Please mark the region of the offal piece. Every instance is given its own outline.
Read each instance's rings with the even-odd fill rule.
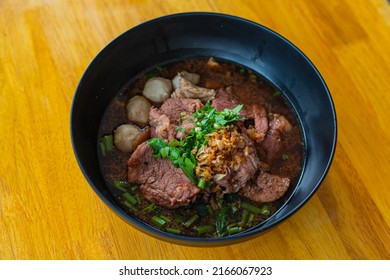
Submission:
[[[216,93],[214,89],[209,89],[202,87],[197,86],[192,83],[186,79],[185,80],[184,75],[179,73],[178,81],[179,87],[173,92],[171,97],[174,98],[188,98],[199,99],[203,102],[205,102],[213,99],[214,98]]]
[[[200,81],[200,75],[195,73],[190,73],[186,71],[183,71],[179,73],[175,76],[172,81],[173,87],[175,90],[180,87],[181,83],[180,84],[180,79],[183,78],[195,85],[197,85]]]

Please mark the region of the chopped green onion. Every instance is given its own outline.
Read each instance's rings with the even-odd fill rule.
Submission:
[[[205,180],[202,178],[201,178],[198,183],[198,188],[203,189],[206,187],[206,180]]]
[[[261,214],[266,215],[264,216],[269,216],[271,211],[270,212],[269,205],[266,204],[262,206],[261,210]]]
[[[102,138],[102,140],[99,145],[103,156],[104,156],[110,151],[113,149],[113,136],[111,135],[104,135]]]
[[[106,149],[106,148],[103,142],[100,142],[99,144],[102,155],[105,156],[107,152]]]
[[[136,193],[135,196],[136,202],[137,200],[137,205],[141,203],[141,201],[140,197],[138,193]]]
[[[166,232],[173,234],[180,234],[181,232],[181,230],[179,229],[171,228],[167,227],[166,230]]]
[[[235,227],[231,227],[227,229],[228,233],[231,234],[235,234],[241,231],[242,229],[242,228],[238,226],[233,226]]]
[[[223,236],[226,234],[226,230],[228,223],[228,207],[224,206],[216,215],[216,231],[218,235],[219,236]]]
[[[129,182],[120,180],[115,180],[113,183],[114,187],[115,187],[120,190],[124,192],[126,192],[128,187],[130,186]]]
[[[273,94],[273,96],[277,97],[280,96],[281,96],[281,94],[280,90],[276,89]]]
[[[266,204],[264,205],[260,208],[252,204],[245,202],[243,202],[241,206],[245,209],[243,210],[247,210],[255,214],[261,214],[267,216],[271,213],[270,212],[269,205]],[[243,216],[242,220],[244,218]],[[244,211],[243,214],[244,216]]]
[[[245,209],[243,209],[241,219],[240,225],[242,226],[246,226],[247,222],[248,222],[249,214],[250,214],[249,210]]]
[[[225,202],[223,198],[219,197],[217,199],[217,203],[220,208],[223,208],[224,206],[224,202]]]
[[[129,202],[127,201],[123,201],[123,204],[131,210],[131,211],[136,212],[139,210],[133,205]]]
[[[148,78],[156,77],[157,75],[157,74],[153,72],[149,72],[144,75]]]
[[[233,203],[231,206],[231,210],[233,214],[237,212],[240,208],[238,203]]]
[[[133,206],[137,205],[137,201],[136,198],[133,197],[130,193],[126,192],[123,195],[124,198],[133,205],[135,205]]]
[[[198,235],[201,235],[207,233],[211,233],[215,231],[215,227],[212,225],[199,225],[201,226],[197,226],[193,228],[198,232]]]
[[[154,216],[151,218],[151,222],[155,225],[160,227],[164,225],[166,222],[165,220],[158,216]]]
[[[121,186],[120,185],[116,185],[114,182],[114,186],[119,190],[123,192],[126,192],[127,190]]]
[[[221,129],[222,128],[223,128],[220,124],[214,123],[213,127],[217,130]]]
[[[210,204],[198,204],[194,206],[197,212],[201,217],[212,216],[214,215],[214,212]]]
[[[146,212],[150,213],[151,212],[155,209],[156,205],[153,203],[150,204],[144,208],[143,207],[142,212]]]
[[[209,215],[210,215],[210,213],[208,207],[209,206],[211,205],[203,204],[199,204],[195,206],[195,208],[200,217],[205,217]]]
[[[236,227],[239,225],[237,223],[234,223],[227,225],[227,229],[234,228],[232,227]]]
[[[189,228],[193,223],[199,219],[199,215],[196,214],[194,215],[184,222],[183,225],[187,228]]]
[[[177,131],[185,133],[186,131],[186,129],[182,127],[176,126],[175,128]]]
[[[166,68],[161,66],[157,66],[156,69],[157,71],[161,73],[166,71]]]
[[[254,220],[255,214],[254,213],[250,213],[248,218],[247,225],[250,226],[251,226]]]
[[[250,211],[255,214],[260,214],[262,212],[261,209],[254,205],[247,202],[242,202],[241,207]]]
[[[242,68],[238,71],[242,74],[245,73],[245,69],[243,68]]]
[[[185,221],[185,217],[182,216],[175,212],[173,213],[174,217],[174,222],[179,223],[183,223]]]
[[[282,160],[284,160],[285,161],[289,159],[287,158],[289,158],[287,154],[282,154]]]
[[[239,199],[239,195],[236,193],[228,193],[224,195],[225,200],[229,203],[233,203],[238,201]]]
[[[166,222],[170,222],[172,220],[170,218],[163,215],[158,216]]]
[[[103,136],[103,141],[106,147],[107,152],[108,151],[111,151],[113,147],[113,136],[111,135],[107,135]]]
[[[214,211],[212,207],[210,207],[212,206],[208,204],[206,207],[210,216],[213,216],[214,215]]]

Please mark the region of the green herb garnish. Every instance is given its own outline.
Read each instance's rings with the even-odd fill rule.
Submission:
[[[109,134],[103,136],[102,139],[99,144],[100,145],[100,149],[103,156],[104,156],[113,149],[113,136]]]
[[[275,97],[277,97],[281,96],[281,91],[277,89],[273,92],[273,96]]]
[[[197,164],[193,151],[198,149],[202,146],[208,144],[207,135],[217,130],[222,129],[235,122],[244,119],[239,115],[243,105],[241,104],[232,109],[225,109],[222,111],[217,111],[209,102],[192,115],[196,120],[191,120],[187,119],[195,124],[195,127],[190,130],[185,137],[185,140],[175,140],[168,142],[158,138],[153,138],[147,141],[153,151],[155,158],[168,158],[176,169],[180,167],[187,177],[200,188],[203,189],[213,183],[211,182],[207,182],[202,179],[198,179],[195,173],[196,164]],[[182,128],[176,126],[176,130],[184,132]],[[184,120],[180,119],[179,124]]]
[[[216,214],[216,231],[218,236],[223,236],[227,235],[228,216],[228,208],[229,207],[225,206]]]
[[[157,66],[155,69],[150,72],[149,72],[144,75],[148,78],[151,78],[160,76],[160,75],[165,73],[167,70],[166,68],[161,66]]]

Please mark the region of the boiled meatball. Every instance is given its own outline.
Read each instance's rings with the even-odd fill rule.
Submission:
[[[151,104],[145,97],[137,95],[137,96],[132,97],[128,102],[126,106],[127,113],[128,119],[134,123],[143,127],[148,123],[149,113],[150,109],[152,105]]]
[[[172,84],[170,80],[160,77],[154,77],[147,80],[147,81],[143,90],[143,96],[144,96],[150,100],[157,103],[161,103],[165,101],[165,100],[169,98],[172,92]]]
[[[133,150],[133,144],[141,134],[143,132],[136,127],[136,126],[129,124],[123,124],[119,126],[114,130],[114,145],[120,150],[124,152],[132,152]]]

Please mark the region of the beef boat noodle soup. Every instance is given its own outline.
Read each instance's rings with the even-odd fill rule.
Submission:
[[[131,215],[159,229],[169,233],[195,237],[221,237],[238,233],[257,225],[267,219],[281,207],[296,184],[302,169],[304,150],[302,134],[296,115],[279,91],[259,75],[232,63],[200,58],[187,60],[161,66],[140,76],[117,95],[108,106],[101,122],[98,141],[101,148],[99,158],[101,168],[110,189],[120,205]]]

